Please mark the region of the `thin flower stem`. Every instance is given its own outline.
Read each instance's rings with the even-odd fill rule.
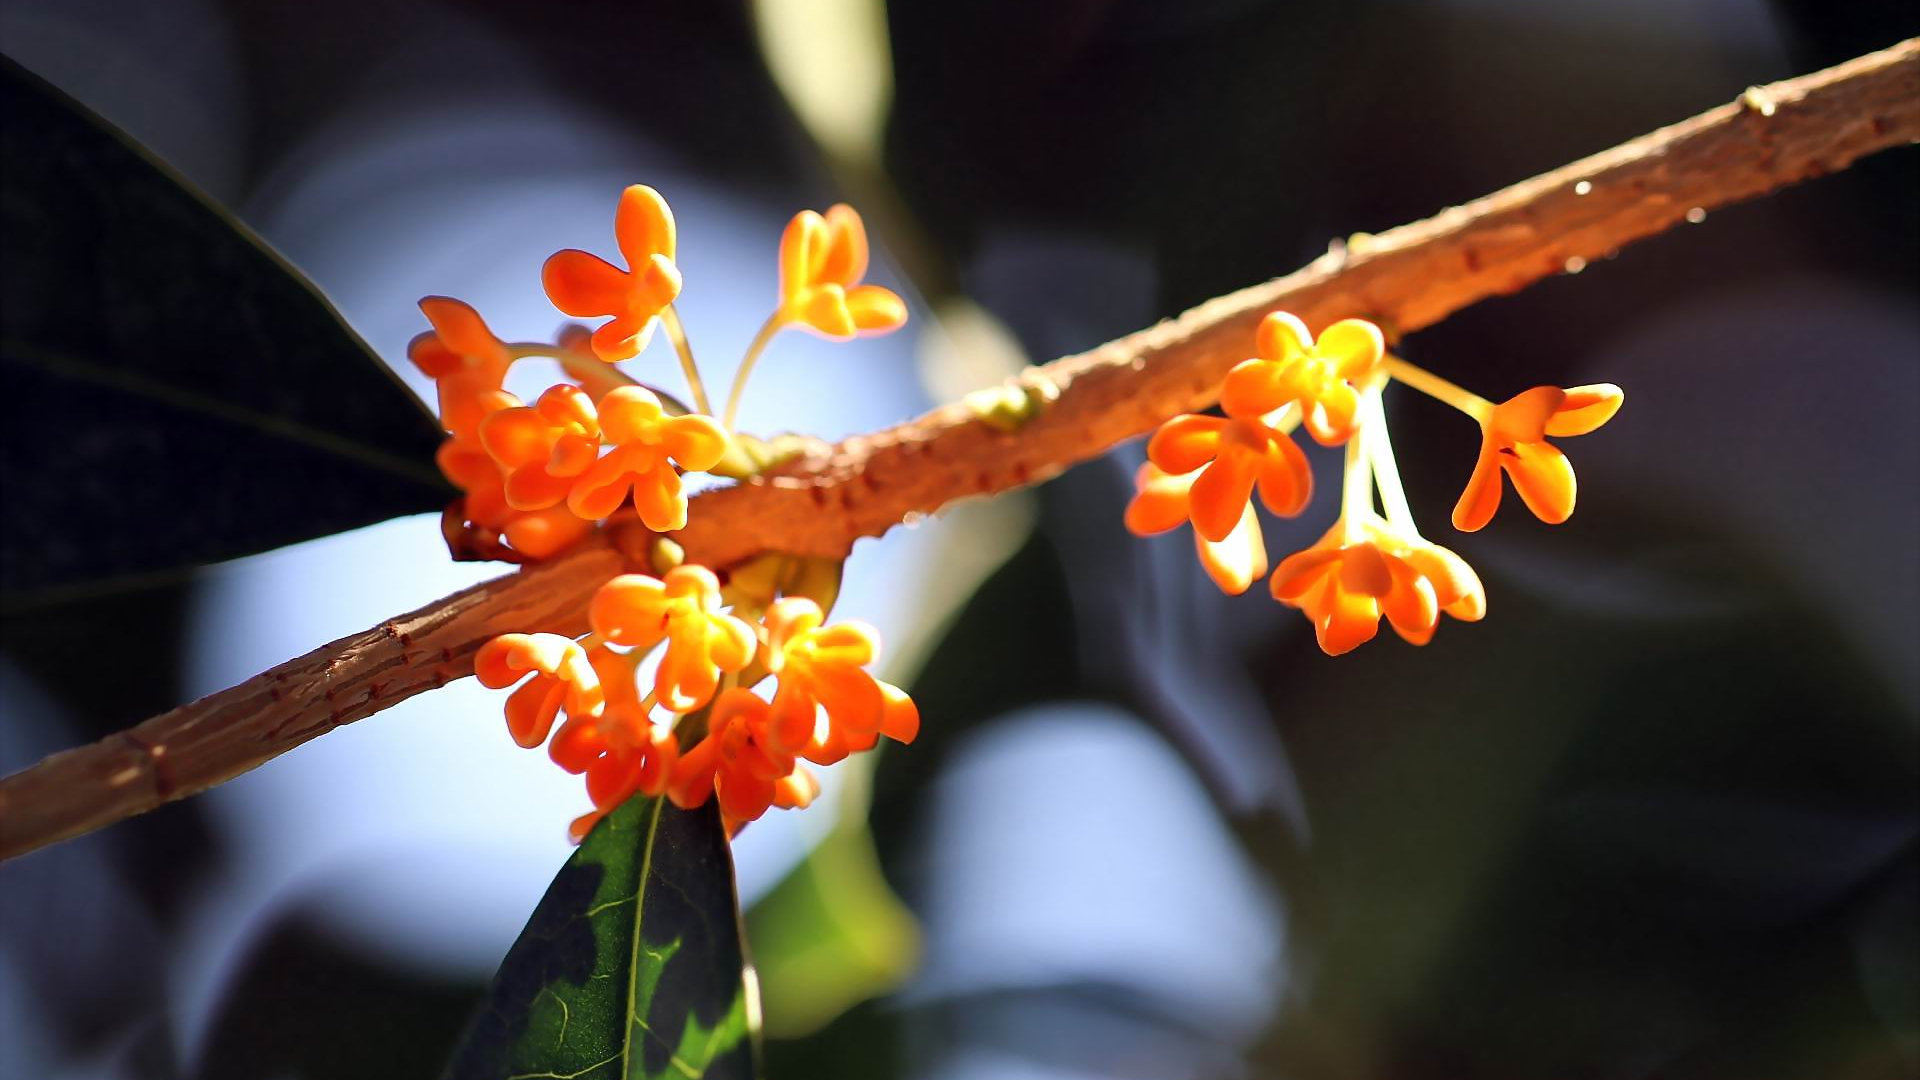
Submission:
[[[1410,532],[1418,532],[1398,471],[1384,410],[1383,387],[1376,387],[1365,397],[1363,427],[1370,431],[1369,448],[1375,483],[1389,521]]]
[[[1365,521],[1374,514],[1373,489],[1373,475],[1368,448],[1372,434],[1370,421],[1361,423],[1347,441],[1343,479],[1342,502],[1337,526],[1344,544],[1351,544],[1363,538]]]
[[[564,351],[557,345],[549,343],[526,342],[505,343],[505,347],[514,360],[538,357],[564,359]]]
[[[742,396],[749,377],[758,359],[772,339],[786,323],[777,310],[763,324],[748,347],[740,363],[730,389],[721,425],[731,432],[734,428]]]
[[[695,407],[701,412],[711,415],[712,411],[699,371],[682,324],[674,306],[670,304],[660,312],[660,320],[680,360],[683,372],[688,382]]]
[[[1456,408],[1479,422],[1484,422],[1491,414],[1494,406],[1491,402],[1455,384],[1391,354],[1385,360],[1382,367],[1391,377]]]

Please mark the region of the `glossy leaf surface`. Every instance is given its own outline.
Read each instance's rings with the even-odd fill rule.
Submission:
[[[753,978],[744,961],[730,851],[713,801],[696,811],[681,811],[665,801],[635,797],[599,823],[559,874],[495,976],[488,1000],[445,1074],[448,1080],[498,1080],[502,1077],[567,1077],[576,1080],[746,1080],[756,1075],[758,1006]]]
[[[7,527],[0,531],[0,599],[15,602],[115,580],[146,578],[445,505],[453,493],[438,477],[431,457],[441,438],[437,424],[310,283],[242,225],[99,118],[15,63],[0,57],[0,278],[0,383],[7,391],[7,420],[0,427],[0,485],[4,485]]]

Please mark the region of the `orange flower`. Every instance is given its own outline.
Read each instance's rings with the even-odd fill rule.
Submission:
[[[580,519],[562,505],[548,509],[512,514],[499,530],[517,553],[530,559],[545,559],[572,546],[593,530],[594,523]]]
[[[1304,612],[1313,623],[1319,647],[1329,655],[1341,655],[1374,638],[1383,613],[1400,637],[1419,646],[1431,640],[1441,611],[1464,621],[1476,621],[1485,615],[1485,594],[1475,573],[1455,552],[1397,530],[1375,517],[1363,530],[1366,535],[1343,542],[1338,524],[1315,546],[1284,559],[1270,580],[1273,597]]]
[[[1230,596],[1244,593],[1255,579],[1265,575],[1269,567],[1261,529],[1251,502],[1244,503],[1240,520],[1226,538],[1215,543],[1195,532],[1195,543],[1200,563],[1218,587]],[[1189,492],[1199,473],[1173,476],[1148,461],[1136,473],[1137,493],[1126,509],[1126,527],[1137,535],[1146,536],[1166,532],[1188,522],[1190,513]]]
[[[670,728],[654,724],[638,694],[634,669],[640,655],[619,653],[600,646],[587,653],[605,693],[605,707],[598,717],[571,715],[548,747],[551,758],[568,772],[586,775],[587,792],[596,809],[572,822],[569,832],[578,842],[598,820],[637,793],[652,797],[663,794],[679,757],[679,743]]]
[[[1618,410],[1624,397],[1620,388],[1611,384],[1597,384],[1565,389],[1543,386],[1527,390],[1492,408],[1482,420],[1483,442],[1476,466],[1452,515],[1454,526],[1465,533],[1479,530],[1493,518],[1502,498],[1500,470],[1504,469],[1523,502],[1540,520],[1554,525],[1568,520],[1575,506],[1576,487],[1574,472],[1564,453],[1545,439],[1549,435],[1563,437],[1585,434],[1605,424]]]
[[[573,483],[567,498],[568,506],[581,518],[596,520],[610,516],[624,501],[630,488],[642,523],[656,532],[671,532],[686,526],[687,503],[674,462],[691,471],[711,468],[723,458],[729,446],[727,431],[708,415],[666,416],[657,396],[641,386],[623,386],[610,391],[600,402],[598,417],[601,435],[616,448],[589,464]]]
[[[753,628],[741,619],[722,613],[718,579],[705,567],[688,564],[669,570],[661,580],[642,574],[625,574],[611,580],[597,592],[590,605],[589,620],[595,634],[612,643],[646,652],[665,640],[667,647],[656,673],[655,692],[659,705],[673,712],[685,713],[703,706],[714,694],[721,671],[736,672],[746,667],[758,646]]]
[[[1263,504],[1273,513],[1290,517],[1303,510],[1311,495],[1312,475],[1304,454],[1287,434],[1267,421],[1264,409],[1253,408],[1239,396],[1222,397],[1226,418],[1194,414],[1178,415],[1161,426],[1149,441],[1147,452],[1150,461],[1171,477],[1201,470],[1188,489],[1189,517],[1201,539],[1217,543],[1227,541],[1242,521],[1256,486]],[[1240,365],[1264,363],[1253,359]]]
[[[1290,313],[1276,311],[1266,316],[1256,333],[1257,360],[1239,364],[1229,373],[1222,392],[1223,401],[1234,401],[1240,415],[1266,414],[1292,401],[1300,406],[1303,423],[1316,441],[1327,446],[1339,445],[1352,435],[1360,402],[1356,387],[1374,372],[1385,356],[1385,344],[1378,326],[1360,319],[1345,319],[1330,325],[1316,342],[1303,322]]]
[[[514,510],[542,510],[564,502],[576,478],[596,461],[601,441],[597,412],[588,394],[578,387],[560,383],[544,392],[533,407],[506,408],[487,415],[479,426],[480,443],[505,475],[503,497]]]
[[[792,755],[769,748],[764,737],[772,706],[747,689],[731,688],[718,698],[710,715],[708,735],[680,758],[667,787],[668,798],[686,810],[703,805],[710,794],[717,794],[725,826],[731,834],[746,822],[758,819],[771,807],[804,808],[819,794],[818,779]]]
[[[859,283],[868,265],[868,245],[861,217],[849,206],[842,204],[831,207],[824,216],[808,209],[792,218],[781,239],[780,321],[800,324],[830,338],[849,338],[861,333],[883,333],[901,326],[908,317],[902,298],[885,288]]]
[[[505,406],[501,404],[503,380],[514,358],[506,346],[491,332],[473,307],[449,297],[429,296],[418,303],[434,329],[416,336],[408,345],[408,355],[419,369],[436,380],[439,411],[443,427],[457,437],[471,439],[480,420],[489,412]]]
[[[859,621],[824,626],[824,613],[814,600],[796,596],[777,599],[764,616],[767,638],[764,663],[777,680],[764,740],[767,746],[779,752],[796,753],[820,764],[832,764],[852,753],[873,748],[881,734],[907,744],[917,736],[919,724],[917,708],[904,692],[875,678],[863,668],[877,658],[880,645],[877,630]]]
[[[577,317],[613,316],[612,320],[592,333],[592,349],[603,361],[614,362],[633,357],[645,347],[656,319],[678,295],[683,281],[674,261],[676,241],[674,218],[664,199],[653,188],[634,184],[623,191],[616,214],[615,229],[618,246],[631,269],[625,271],[590,253],[574,249],[561,250],[546,261],[542,273],[543,286],[552,302],[566,314]]]
[[[531,674],[532,678],[510,696],[505,706],[509,732],[520,746],[532,749],[544,742],[563,703],[571,717],[600,715],[605,701],[601,682],[584,649],[577,641],[555,634],[514,634],[499,635],[482,646],[475,658],[474,673],[483,686],[500,690]]]

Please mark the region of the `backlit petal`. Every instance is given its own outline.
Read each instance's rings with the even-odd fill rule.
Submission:
[[[1465,488],[1452,513],[1452,521],[1456,529],[1463,532],[1473,532],[1482,528],[1491,520],[1498,508],[1502,493],[1499,462],[1501,455],[1490,434],[1484,439],[1475,467]]]
[[[662,255],[670,260],[675,257],[676,233],[674,218],[666,201],[655,189],[645,185],[631,185],[623,191],[616,211],[615,230],[617,244],[630,267],[638,269],[655,255]]]
[[[1211,462],[1219,451],[1222,432],[1229,422],[1223,418],[1194,414],[1183,414],[1168,420],[1159,427],[1149,441],[1147,454],[1152,463],[1171,476],[1190,473]]]
[[[630,282],[625,272],[591,253],[567,248],[547,258],[542,270],[542,282],[549,299],[559,310],[576,317],[591,317],[617,314],[624,311]]]
[[[1502,455],[1501,460],[1523,502],[1541,520],[1550,524],[1560,524],[1570,517],[1575,505],[1576,487],[1574,471],[1565,454],[1549,442],[1517,444],[1510,454]]]
[[[1600,427],[1613,417],[1623,402],[1623,391],[1614,384],[1592,384],[1566,389],[1564,401],[1546,423],[1546,435],[1566,437],[1586,434]]]

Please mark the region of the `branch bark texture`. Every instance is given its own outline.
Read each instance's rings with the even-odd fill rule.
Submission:
[[[818,447],[768,474],[696,497],[680,541],[692,561],[723,568],[768,550],[829,557],[962,497],[991,494],[1042,481],[1176,415],[1211,406],[1224,373],[1249,354],[1254,326],[1269,310],[1288,309],[1316,328],[1346,316],[1368,317],[1404,334],[1432,324],[1465,306],[1613,256],[1621,247],[1712,210],[1843,168],[1866,154],[1920,140],[1920,38],[1821,72],[1748,91],[1734,102],[1419,222],[1350,242],[1293,274],[1212,300],[1166,322],[1027,373],[1058,393],[1052,403],[1015,431],[990,426],[956,403],[879,433]],[[470,673],[472,653],[489,637],[507,631],[583,632],[587,600],[601,582],[640,561],[604,541],[474,588],[321,648],[236,686],[0,780],[0,859],[94,829],[232,778],[320,734]]]

